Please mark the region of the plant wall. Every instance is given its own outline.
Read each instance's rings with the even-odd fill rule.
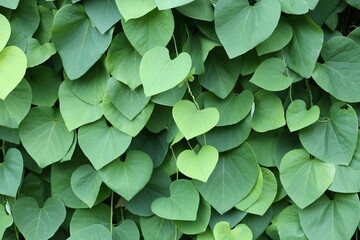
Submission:
[[[0,135],[2,153],[0,159],[0,238],[7,240],[19,239],[38,240],[52,239],[89,240],[174,240],[178,239],[223,240],[279,239],[284,240],[347,240],[358,237],[360,213],[360,143],[359,139],[360,89],[360,3],[354,0],[65,0],[0,0]]]

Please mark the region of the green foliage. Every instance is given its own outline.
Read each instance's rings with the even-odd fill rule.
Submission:
[[[358,239],[360,226],[360,119],[360,4],[354,0],[0,0],[0,238],[6,240],[34,239],[107,240],[256,240],[320,240],[324,239],[343,240]]]

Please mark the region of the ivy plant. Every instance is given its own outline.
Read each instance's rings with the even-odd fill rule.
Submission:
[[[324,239],[343,240],[358,239],[360,226],[360,26],[360,3],[354,0],[13,0],[0,0],[0,239],[9,240],[88,240],[92,239],[117,240],[267,240],[319,240]]]

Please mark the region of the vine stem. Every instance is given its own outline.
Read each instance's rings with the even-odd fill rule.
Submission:
[[[179,178],[179,173],[177,165],[177,161],[176,156],[172,147],[171,145],[170,148],[173,156],[176,168],[176,180],[180,179]]]
[[[290,85],[289,90],[289,97],[291,102],[293,102],[292,91],[292,85]]]
[[[189,81],[186,81],[188,92],[192,99],[197,109],[200,110],[200,108],[197,102],[196,103],[196,99],[191,90],[191,88],[188,82]]]
[[[309,83],[308,79],[305,79],[305,82],[307,90],[309,95],[310,101],[310,107],[314,106],[313,105],[313,98]]]
[[[112,191],[111,194],[111,203],[109,204],[111,204],[110,208],[111,206],[110,213],[110,232],[112,235],[113,231],[113,205],[114,195],[114,191]]]
[[[177,57],[179,54],[178,52],[176,40],[174,35],[172,35],[173,43],[174,41],[174,46],[176,54]]]

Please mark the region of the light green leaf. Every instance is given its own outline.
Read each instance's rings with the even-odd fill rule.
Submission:
[[[2,183],[0,186],[0,194],[9,196],[16,197],[22,178],[23,170],[23,159],[20,151],[15,148],[10,148],[4,157],[4,162],[0,163],[0,182]],[[0,232],[1,234],[1,229]]]
[[[306,207],[320,197],[327,189],[333,181],[335,173],[335,166],[329,163],[325,163],[315,158],[311,159],[309,154],[304,149],[297,149],[289,152],[282,158],[280,165],[280,178],[283,186],[289,196],[301,209]]]
[[[219,153],[214,147],[210,145],[202,146],[200,150],[197,154],[192,150],[186,150],[180,153],[176,161],[179,171],[190,178],[197,179],[201,181],[206,182],[213,171],[217,163],[219,157]]]
[[[20,125],[19,129],[19,133],[21,141],[26,150],[41,168],[43,168],[62,159],[68,151],[72,144],[74,137],[74,131],[69,132],[65,125],[65,124],[59,110],[48,107],[37,107],[31,109],[29,113]]]
[[[275,29],[279,20],[281,11],[279,2],[276,0],[261,0],[256,2],[252,7],[247,0],[221,0],[216,4],[215,11],[215,26],[216,32],[228,55],[231,58],[241,55],[247,52],[269,37]],[[257,32],[253,30],[257,28]]]
[[[218,123],[219,119],[219,113],[216,108],[207,108],[202,110],[198,110],[195,105],[191,102],[187,100],[183,100],[176,103],[174,107],[172,112],[174,120],[180,131],[184,134],[185,138],[189,139],[207,132],[214,127]]]
[[[168,49],[164,47],[155,47],[150,50],[146,52],[141,61],[140,66],[140,75],[141,81],[144,87],[144,91],[146,96],[150,96],[167,91],[168,90],[175,87],[186,78],[191,68],[191,58],[189,54],[184,52],[171,61]]]
[[[307,237],[306,237],[302,228],[300,224],[300,221],[298,213],[298,208],[294,205],[290,205],[282,211],[281,212],[277,218],[276,223],[277,228],[280,239],[289,240],[307,240]]]
[[[96,240],[100,239],[105,240],[109,240],[113,239],[111,237],[110,231],[105,227],[99,224],[94,224],[90,226],[82,229],[71,235],[67,240],[78,240],[83,239],[92,240]]]
[[[200,198],[199,199],[199,194],[192,182],[184,179],[173,181],[170,185],[170,197],[166,198],[166,197],[159,198],[153,201],[151,205],[151,209],[154,214],[162,218],[173,220],[195,221],[197,216]]]
[[[279,91],[287,89],[293,82],[292,78],[284,75],[285,69],[286,71],[286,66],[285,62],[281,59],[277,58],[268,58],[260,64],[251,78],[250,82],[266,90],[271,91]]]
[[[4,48],[0,53],[0,99],[4,100],[10,93],[21,81],[25,74],[27,64],[27,60],[25,54],[17,47],[13,46],[9,46]]]
[[[10,23],[9,22],[6,17],[1,14],[0,15],[0,30],[2,34],[1,33],[0,40],[0,51],[4,50],[3,49],[6,45],[10,37],[11,31]],[[0,0],[0,5],[2,5],[1,2]]]
[[[264,132],[275,129],[279,128],[285,125],[284,109],[281,100],[275,94],[268,92],[264,90],[259,90],[261,91],[256,92],[254,96],[255,102],[255,111],[252,120],[252,126],[255,131],[260,132]]]
[[[27,46],[25,54],[26,54],[27,60],[27,66],[29,67],[33,67],[41,64],[48,60],[50,57],[56,53],[56,50],[53,43],[46,43],[42,45],[39,43],[37,39],[32,38],[28,38],[27,41]]]
[[[72,174],[71,179],[71,186],[74,194],[91,208],[93,207],[96,201],[100,188],[102,181],[100,176],[98,172],[93,169],[90,165],[86,164],[76,169]]]
[[[299,15],[307,13],[310,10],[314,10],[319,1],[320,0],[279,0],[279,1],[281,5],[281,10],[286,13],[291,14]]]
[[[171,1],[165,0],[155,0],[155,2],[159,10],[164,10],[173,8],[185,5],[190,3],[194,1],[195,0],[175,0]]]
[[[303,101],[298,99],[290,103],[286,112],[286,119],[288,127],[291,132],[299,130],[308,126],[314,123],[319,119],[320,113],[320,109],[317,105],[312,106],[308,111],[306,108],[306,103]]]
[[[182,14],[188,17],[195,19],[206,21],[213,21],[214,17],[214,8],[210,1],[206,0],[196,0],[192,2],[183,6],[178,7],[177,10],[178,11]]]
[[[253,235],[250,228],[246,225],[245,224],[241,224],[237,225],[234,229],[230,229],[229,223],[227,222],[221,221],[216,224],[213,230],[213,232],[215,240],[251,240],[253,239]]]
[[[124,33],[118,33],[113,39],[109,48],[106,60],[106,65],[110,72],[113,77],[127,85],[133,90],[140,86],[141,82],[139,72],[140,62],[142,57],[132,46],[127,39]]]
[[[288,67],[300,75],[305,78],[310,78],[315,67],[316,62],[319,56],[323,43],[323,32],[321,28],[312,21],[309,17],[305,16],[292,16],[288,18],[294,32],[293,37],[289,44],[284,48],[284,59]]]
[[[126,22],[122,20],[122,24],[124,32],[129,41],[140,54],[143,55],[148,51],[153,48],[159,46],[165,47],[169,42],[171,38],[174,31],[174,19],[171,10],[166,10],[160,11],[155,9],[144,16],[138,19],[133,19]],[[154,68],[156,65],[154,62]]]
[[[126,21],[144,16],[145,15],[156,7],[154,0],[115,0],[115,1],[122,16],[125,20]]]
[[[317,63],[316,67],[312,75],[317,84],[323,89],[328,92],[336,98],[343,101],[352,102],[356,102],[360,101],[358,88],[360,85],[360,79],[359,77],[360,71],[359,67],[360,61],[357,57],[360,53],[360,45],[351,39],[340,36],[331,39],[324,44],[321,55],[325,62],[324,64]]]
[[[83,101],[73,94],[73,92],[68,88],[67,82],[63,82],[60,86],[59,92],[60,108],[61,113],[64,119],[65,124],[68,130],[71,131],[79,127],[84,125],[95,121],[101,118],[103,114],[102,110],[101,105],[94,106],[87,103]]]
[[[46,240],[52,237],[58,229],[65,219],[66,214],[66,210],[64,204],[60,199],[52,197],[47,199],[43,207],[39,207],[39,206],[35,199],[30,197],[25,197],[17,200],[12,208],[12,212],[15,224],[19,230],[24,236],[27,239]]]
[[[324,195],[315,202],[306,208],[299,210],[300,223],[305,233],[309,240],[322,239],[346,240],[350,239],[356,229],[360,219],[360,206],[358,194],[345,194],[335,193],[332,200],[329,199]],[[315,218],[314,216],[319,216]]]
[[[0,204],[0,238],[3,239],[3,237],[5,230],[13,224],[13,220],[12,216],[7,214],[3,205]]]
[[[147,218],[141,217],[140,220],[140,224],[142,233],[145,240],[158,240],[171,239],[175,239],[175,237],[177,233],[176,229],[172,221],[158,217],[159,216],[154,216]]]
[[[113,228],[113,240],[139,240],[140,238],[139,230],[138,229],[136,224],[133,220],[129,219],[126,219],[126,220],[116,227]]]
[[[84,153],[88,158],[96,170],[100,169],[118,157],[123,154],[130,144],[132,138],[128,135],[121,132],[112,126],[112,127],[107,126],[106,122],[104,118],[103,118],[95,122],[81,127],[80,128],[78,134],[79,145]]]
[[[143,189],[150,179],[153,169],[153,163],[150,157],[145,153],[137,150],[128,151],[124,162],[116,160],[106,166],[99,171],[101,178],[108,187],[117,193],[128,201],[132,199],[139,191]]]
[[[76,79],[82,76],[90,69],[106,50],[110,44],[112,37],[113,29],[102,35],[92,24],[81,5],[74,4],[72,5],[69,4],[62,7],[56,14],[54,20],[53,28],[52,32],[53,36],[52,40],[61,57],[65,72],[70,79]],[[70,41],[73,44],[69,44]]]
[[[306,128],[301,130],[299,134],[301,142],[305,149],[311,154],[323,161],[330,163],[334,163],[342,165],[349,165],[356,148],[357,137],[358,133],[358,122],[355,111],[350,105],[338,102],[331,106],[329,117],[325,118]]]
[[[239,147],[226,153],[220,154],[220,157],[215,169],[206,183],[194,180],[196,186],[203,197],[221,214],[223,214],[234,206],[245,197],[247,196],[254,186],[256,182],[258,171],[258,167],[255,156],[249,144],[245,143]]]
[[[32,95],[31,88],[27,81],[25,79],[20,82],[10,94],[4,100],[0,99],[0,125],[10,128],[17,128],[21,122],[25,117],[29,111],[31,106]]]

